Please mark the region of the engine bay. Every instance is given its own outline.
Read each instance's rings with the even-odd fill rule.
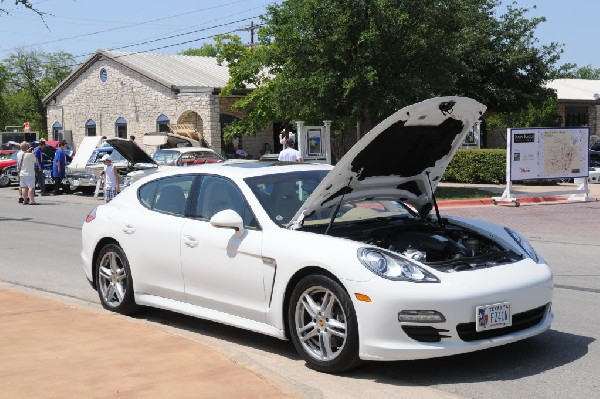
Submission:
[[[441,224],[428,219],[414,219],[384,224],[379,223],[375,226],[371,227],[367,225],[353,226],[346,225],[342,228],[332,228],[329,234],[362,242],[395,252],[405,257],[427,265],[443,272],[456,272],[496,266],[501,264],[512,263],[522,259],[521,255],[505,248],[491,239],[466,228],[446,221]]]

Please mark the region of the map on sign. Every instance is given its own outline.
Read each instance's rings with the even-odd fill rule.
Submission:
[[[525,128],[521,129],[509,129],[510,147],[510,181],[520,180],[588,177],[589,155],[588,151],[589,135],[589,128]]]
[[[580,150],[579,135],[567,134],[563,131],[543,131],[544,161],[544,175],[561,175],[580,172],[579,158]]]

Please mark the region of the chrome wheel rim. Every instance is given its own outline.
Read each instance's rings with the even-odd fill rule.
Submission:
[[[340,355],[347,341],[347,318],[343,308],[337,296],[329,289],[322,287],[311,287],[303,292],[296,305],[295,315],[296,333],[304,350],[310,357],[320,361],[332,361]]]
[[[127,274],[123,263],[123,259],[116,253],[111,251],[104,254],[100,262],[99,269],[99,280],[98,282],[102,298],[105,304],[110,307],[118,307],[123,301],[126,293],[127,279]]]

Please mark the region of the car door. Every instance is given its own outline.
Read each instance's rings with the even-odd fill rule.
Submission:
[[[180,260],[181,230],[186,221],[185,216],[187,203],[193,183],[197,176],[193,175],[179,175],[151,181],[139,189],[138,198],[142,206],[123,214],[122,229],[125,237],[124,248],[128,255],[132,270],[132,276],[137,294],[149,294],[177,300],[185,300],[184,286]]]
[[[219,176],[205,175],[201,180],[194,199],[195,203],[190,208],[191,216],[184,225],[182,231],[181,259],[187,300],[194,304],[257,321],[265,321],[265,312],[267,300],[263,283],[264,276],[274,272],[271,265],[263,263],[262,255],[263,235],[251,210],[241,192],[233,181]],[[213,227],[209,221],[213,215],[224,209],[233,209],[244,219],[245,233],[239,238],[233,229]]]

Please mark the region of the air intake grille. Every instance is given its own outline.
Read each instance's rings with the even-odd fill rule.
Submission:
[[[403,325],[402,328],[405,333],[411,338],[417,341],[424,342],[440,342],[442,338],[449,338],[449,335],[443,335],[439,333],[448,333],[449,330],[442,329],[437,329],[433,327],[429,326],[423,326]]]

